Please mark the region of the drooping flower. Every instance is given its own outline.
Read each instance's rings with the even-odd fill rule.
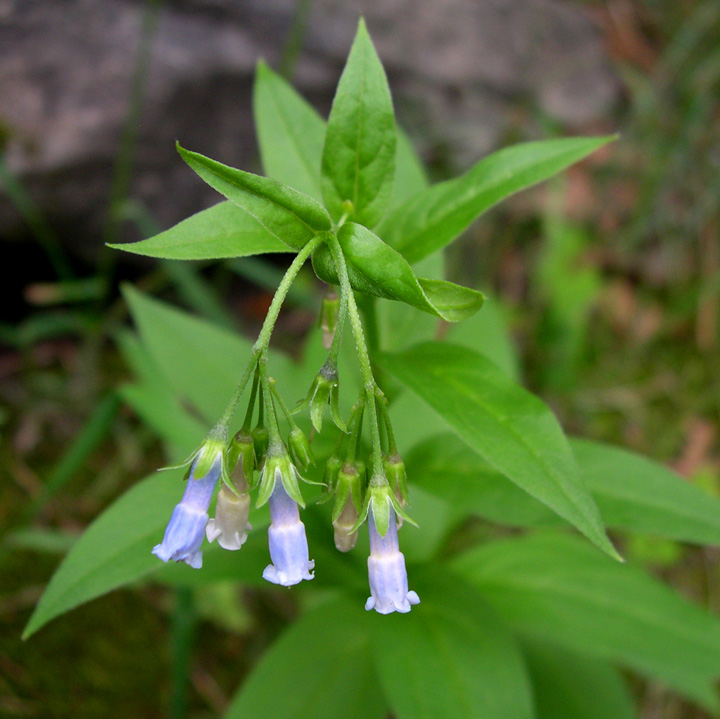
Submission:
[[[227,486],[222,486],[218,496],[215,517],[207,521],[206,534],[208,541],[212,542],[216,539],[221,547],[228,550],[239,550],[247,539],[247,534],[252,528],[248,521],[251,499],[248,491],[237,495]]]
[[[251,501],[248,484],[252,481],[255,460],[253,442],[251,436],[238,432],[228,450],[228,466],[232,467],[230,481],[235,491],[224,483],[218,494],[215,517],[210,519],[206,528],[207,541],[213,542],[216,538],[221,547],[228,550],[239,550],[247,539],[247,533],[253,528],[248,521]]]
[[[372,501],[368,514],[368,525],[371,551],[368,560],[368,572],[371,594],[365,605],[365,610],[375,609],[378,613],[385,614],[395,612],[408,613],[411,609],[411,605],[419,604],[420,600],[416,592],[408,590],[408,582],[404,556],[399,550],[398,536],[394,509],[388,500],[387,507],[389,515],[387,519],[387,529],[383,537],[376,526],[374,509]]]
[[[309,552],[304,523],[300,520],[297,500],[290,496],[286,483],[294,494],[297,487],[297,473],[286,454],[275,454],[271,453],[267,456],[261,480],[261,492],[272,483],[269,505],[271,518],[271,525],[268,531],[269,549],[272,563],[264,569],[263,578],[273,583],[285,586],[291,586],[303,580],[310,580],[315,577],[311,571],[314,567],[314,561],[309,559]]]
[[[202,565],[202,551],[200,550],[208,521],[208,510],[216,484],[222,472],[223,458],[223,447],[207,444],[202,447],[193,461],[182,500],[174,509],[166,529],[162,543],[155,546],[151,552],[164,562],[171,560],[186,562],[189,566],[199,569]],[[200,471],[204,471],[202,475],[196,478]],[[213,462],[207,467],[208,460]]]

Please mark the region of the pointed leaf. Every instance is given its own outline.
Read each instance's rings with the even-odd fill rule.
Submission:
[[[608,525],[693,543],[720,546],[720,501],[679,476],[667,467],[635,453],[613,446],[582,439],[572,439],[571,444],[586,483],[595,496],[602,515]]]
[[[634,567],[611,561],[577,538],[559,533],[544,533],[488,544],[458,557],[452,567],[475,584],[500,615],[515,628],[535,637],[548,639],[579,653],[621,662],[636,670],[661,680],[715,712],[720,706],[714,684],[720,676],[720,620],[702,610]]]
[[[387,714],[386,700],[380,692],[370,650],[368,626],[371,619],[361,608],[344,597],[318,606],[295,623],[268,650],[235,697],[225,715],[225,719],[306,719],[311,716],[315,719],[383,719]]]
[[[293,249],[301,249],[317,232],[330,230],[331,222],[327,212],[318,201],[294,189],[269,178],[260,176],[227,166],[197,153],[186,150],[178,145],[177,150],[189,166],[207,183],[249,214],[273,236]]]
[[[392,206],[399,206],[409,198],[427,188],[429,183],[425,169],[407,134],[398,125],[397,130],[397,144],[395,164],[395,175],[392,200]]]
[[[555,417],[540,399],[514,384],[488,359],[466,348],[443,343],[423,343],[401,353],[382,355],[377,362],[431,406],[449,425],[453,431],[492,466],[576,527],[600,548],[613,556],[618,556],[606,535],[597,507],[579,475],[578,469],[567,441]]]
[[[386,242],[402,253],[409,262],[413,263],[452,242],[481,214],[503,199],[550,177],[590,154],[615,138],[611,137],[569,138],[526,143],[503,149],[483,159],[462,176],[436,185],[412,197],[386,218],[378,232]]]
[[[344,253],[352,286],[357,290],[376,296],[403,302],[423,311],[451,322],[456,322],[472,315],[482,306],[483,293],[440,280],[418,279],[405,259],[364,226],[349,221],[341,227],[337,236]],[[313,267],[320,278],[331,283],[339,283],[330,249],[324,245],[313,253]]]
[[[225,201],[193,215],[169,229],[148,239],[132,243],[112,244],[107,246],[141,255],[160,258],[184,260],[194,260],[250,256],[272,252],[287,252],[292,250],[289,246],[280,241],[249,214],[229,201]]]
[[[320,184],[320,167],[325,131],[325,123],[312,106],[283,78],[261,61],[257,67],[253,98],[255,122],[263,168],[268,176],[318,200],[322,199]]]
[[[453,576],[444,576],[434,573],[419,583],[417,573],[413,574],[412,586],[417,586],[422,602],[406,616],[377,617],[373,623],[373,641],[379,677],[397,719],[531,719],[533,715],[530,685],[518,646],[504,625],[487,606],[479,592]]]
[[[391,200],[395,170],[396,132],[393,106],[384,70],[375,50],[362,18],[345,67],[339,82],[328,122],[322,158],[322,189],[325,203],[336,221],[344,214],[343,203],[348,201],[352,204],[351,219],[372,228],[380,221]]]

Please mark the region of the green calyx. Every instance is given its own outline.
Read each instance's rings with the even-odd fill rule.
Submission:
[[[306,506],[299,488],[298,481],[299,475],[285,447],[281,445],[271,445],[267,452],[260,480],[260,488],[256,506],[261,507],[268,501],[275,487],[277,480],[282,481],[284,487],[290,497],[302,507]]]
[[[374,475],[368,488],[363,506],[357,521],[352,529],[356,530],[367,520],[368,514],[372,511],[375,524],[379,534],[384,537],[388,530],[390,518],[390,508],[392,507],[396,515],[417,527],[417,523],[407,514],[395,496],[391,487],[383,475]]]
[[[254,485],[254,473],[256,462],[253,438],[251,434],[247,434],[241,430],[234,437],[230,444],[227,454],[227,464],[230,475],[231,483],[230,489],[236,491],[243,492]]]
[[[306,396],[295,409],[294,414],[309,406],[312,425],[317,432],[321,432],[324,410],[330,404],[332,420],[341,431],[346,432],[347,428],[340,415],[339,408],[339,392],[338,371],[334,363],[328,360],[316,376]]]
[[[386,455],[383,463],[386,476],[394,493],[395,496],[403,506],[408,502],[407,473],[404,463],[397,452]]]
[[[299,427],[295,426],[291,431],[288,438],[288,448],[292,459],[295,464],[303,470],[306,470],[309,465],[315,462],[309,440],[303,431]]]
[[[335,501],[333,506],[332,517],[333,524],[337,521],[346,505],[349,498],[359,514],[363,506],[363,484],[362,475],[354,464],[344,464],[338,473],[335,488]]]

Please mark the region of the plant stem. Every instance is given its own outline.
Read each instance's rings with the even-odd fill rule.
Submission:
[[[175,605],[172,618],[171,642],[172,646],[172,689],[170,701],[170,718],[175,719],[184,719],[187,714],[187,688],[192,650],[195,621],[195,612],[193,590],[187,587],[178,587],[175,592]]]
[[[377,385],[374,377],[363,330],[362,324],[357,305],[349,279],[346,262],[337,237],[333,236],[328,239],[335,262],[341,286],[341,298],[346,297],[348,312],[358,354],[365,393],[367,398],[373,450],[372,459],[373,471],[370,485],[379,486],[387,485],[387,480],[384,474],[376,401],[376,393]]]
[[[236,409],[251,375],[262,356],[267,350],[272,332],[278,317],[283,302],[292,284],[305,262],[313,251],[324,239],[320,236],[315,236],[300,250],[283,277],[275,293],[259,335],[252,349],[250,360],[234,393],[216,427],[227,427]]]

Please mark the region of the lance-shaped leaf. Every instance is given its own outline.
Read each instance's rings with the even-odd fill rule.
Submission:
[[[288,252],[292,248],[279,240],[248,213],[228,200],[191,216],[166,231],[144,240],[132,243],[110,244],[110,247],[141,255],[166,259],[189,260],[241,257],[274,252]]]
[[[457,322],[474,314],[482,305],[484,297],[480,292],[445,281],[416,278],[408,262],[397,252],[364,226],[349,221],[341,227],[337,236],[347,263],[350,281],[354,289],[376,296],[406,303],[423,311],[451,322]],[[318,276],[325,281],[338,284],[338,277],[332,254],[327,246],[323,245],[313,253],[313,266]]]
[[[261,61],[257,67],[253,98],[253,107],[260,151],[263,167],[268,176],[292,187],[318,200],[322,199],[320,184],[320,167],[325,131],[325,122],[308,102],[298,94],[296,90]]]
[[[331,220],[324,207],[317,200],[275,180],[230,167],[197,153],[186,150],[178,145],[178,152],[192,169],[207,183],[253,217],[277,239],[294,249],[300,249],[318,232],[331,229]]]
[[[618,556],[607,537],[595,502],[582,481],[574,458],[566,438],[554,415],[541,400],[514,383],[487,358],[469,349],[445,343],[422,343],[402,353],[382,355],[378,358],[379,364],[430,405],[448,424],[453,431],[492,466],[528,493],[535,497],[576,527],[599,547],[614,557]]]
[[[477,217],[504,198],[550,177],[590,154],[616,137],[568,138],[526,143],[503,149],[483,159],[462,176],[436,185],[415,195],[384,220],[379,232],[388,243],[397,249],[412,263],[444,247],[458,237]]]
[[[322,158],[322,191],[326,206],[337,221],[346,210],[342,208],[345,202],[351,202],[350,218],[369,227],[375,226],[383,216],[391,200],[395,168],[396,136],[394,113],[386,76],[364,23],[361,18],[354,42],[338,86],[328,122]]]
[[[611,561],[575,537],[553,531],[510,540],[493,542],[459,556],[452,567],[474,583],[499,614],[515,628],[534,637],[546,638],[578,653],[618,661],[636,670],[661,680],[715,712],[720,706],[715,685],[720,675],[720,620],[696,606],[636,568]]]
[[[720,546],[720,501],[678,476],[665,466],[627,450],[587,440],[571,439],[570,444],[579,465],[581,476],[594,498],[606,525],[615,529],[624,529],[691,543]],[[415,446],[405,457],[408,474],[414,483],[455,506],[477,514],[497,523],[521,526],[555,526],[561,520],[544,505],[522,491],[457,437],[443,433],[426,439]]]

